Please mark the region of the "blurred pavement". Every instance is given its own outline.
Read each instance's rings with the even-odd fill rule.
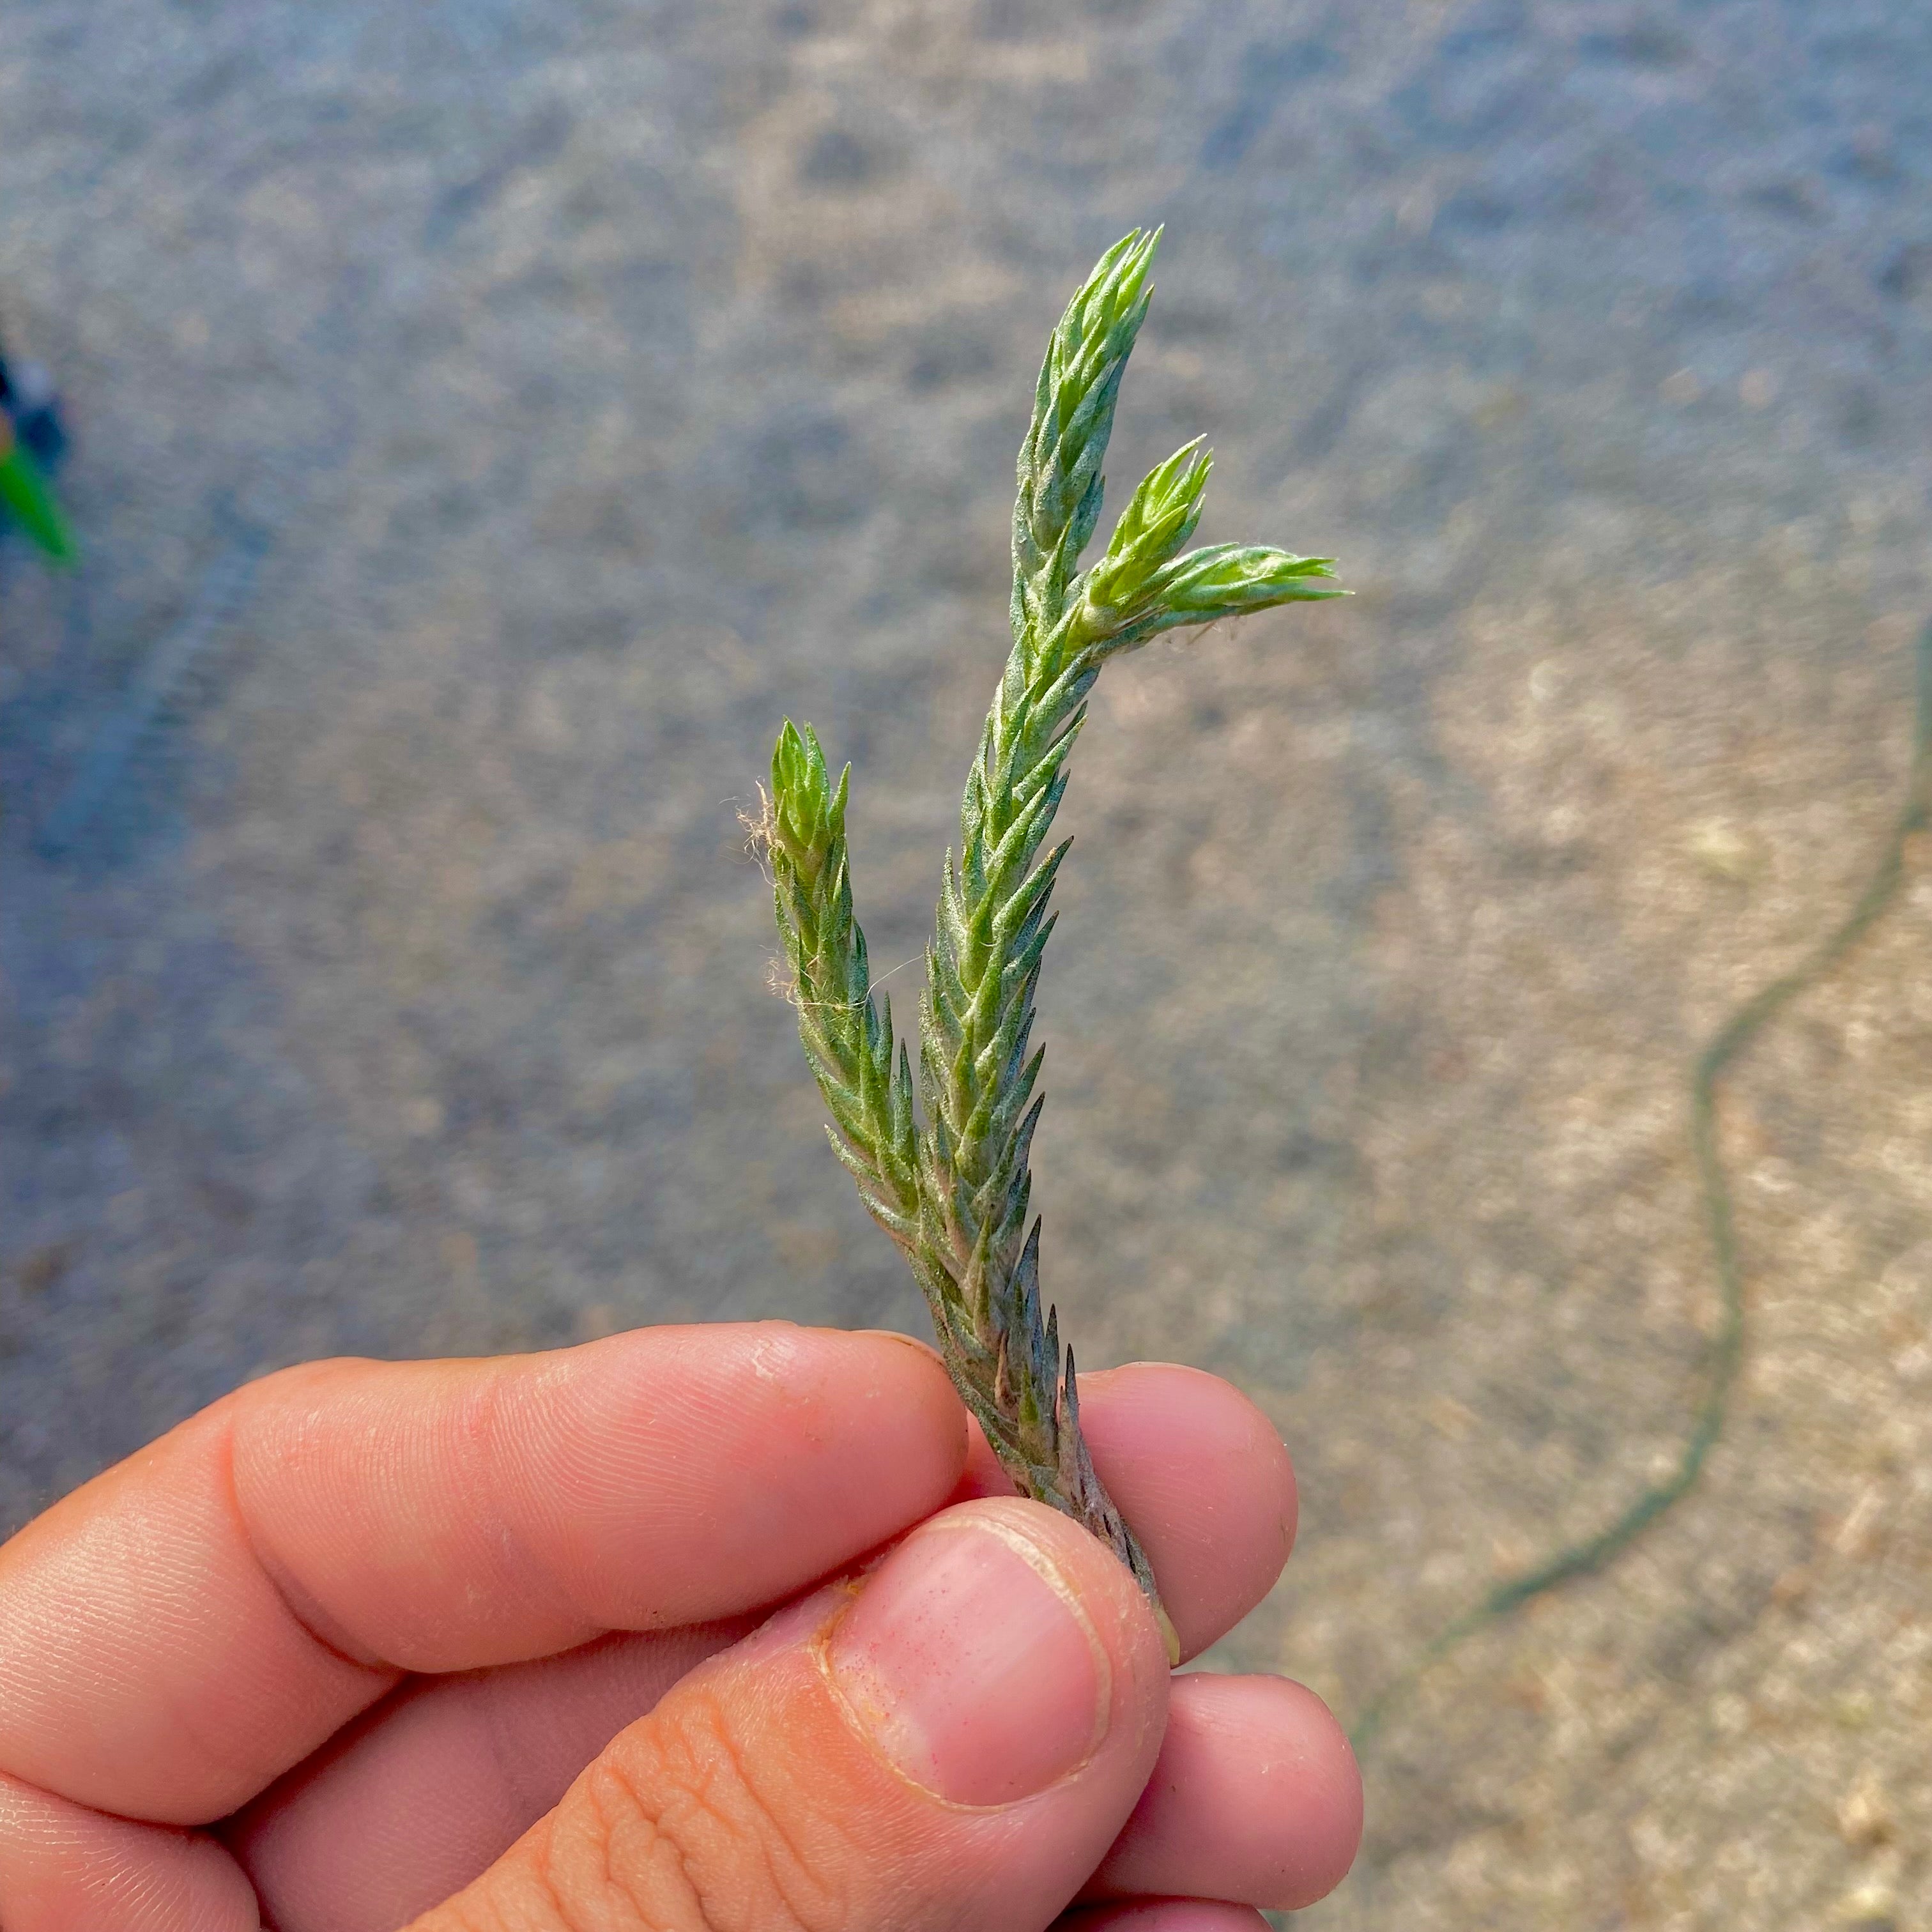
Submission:
[[[1064,813],[1076,839],[1041,996],[1050,1100],[1036,1150],[1048,1282],[1084,1362],[1172,1355],[1232,1376],[1269,1408],[1303,1472],[1304,1543],[1282,1586],[1216,1660],[1301,1676],[1350,1714],[1493,1580],[1610,1518],[1682,1442],[1714,1306],[1684,1127],[1688,1060],[1724,1013],[1840,916],[1894,808],[1907,750],[1912,638],[1932,601],[1932,8],[1899,1],[1293,4],[1234,0],[757,4],[15,1],[0,32],[0,328],[58,374],[78,438],[64,485],[89,556],[74,586],[1,556],[0,1518],[7,1526],[250,1373],[320,1352],[484,1352],[555,1345],[643,1321],[766,1316],[924,1328],[911,1282],[830,1156],[786,1011],[765,989],[770,908],[736,824],[788,712],[853,761],[856,890],[880,972],[909,1012],[939,862],[1004,640],[1011,469],[1045,335],[1086,266],[1130,225],[1168,223],[1153,314],[1123,392],[1114,491],[1197,431],[1218,451],[1204,535],[1336,554],[1355,599],[1159,648],[1107,673]],[[1726,1108],[1752,1298],[1750,1354],[1728,1435],[1695,1497],[1625,1562],[1471,1643],[1396,1710],[1371,1763],[1370,1849],[1315,1928],[1932,1927],[1932,866],[1884,927],[1754,1054]],[[170,636],[181,662],[124,771],[96,763]],[[46,829],[92,772],[99,800],[70,837]]]

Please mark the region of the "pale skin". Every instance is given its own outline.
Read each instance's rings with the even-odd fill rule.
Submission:
[[[764,1324],[645,1330],[556,1354],[487,1360],[314,1363],[244,1387],[64,1499],[0,1549],[0,1925],[16,1932],[1264,1932],[1256,1906],[1301,1907],[1340,1880],[1358,1845],[1361,1790],[1346,1740],[1314,1695],[1282,1678],[1170,1675],[1156,1618],[1124,1568],[1082,1528],[1012,1496],[930,1351],[898,1337]],[[1101,1477],[1147,1547],[1186,1656],[1228,1630],[1273,1585],[1292,1544],[1297,1504],[1288,1458],[1264,1417],[1225,1382],[1184,1368],[1140,1365],[1082,1378],[1082,1418]]]

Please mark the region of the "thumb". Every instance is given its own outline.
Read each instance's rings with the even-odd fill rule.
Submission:
[[[586,1932],[614,1925],[649,1925],[656,1932],[942,1932],[991,1925],[1040,1932],[1074,1896],[1123,1826],[1151,1771],[1165,1724],[1168,1676],[1163,1642],[1146,1599],[1112,1554],[1078,1526],[1042,1505],[1016,1499],[967,1502],[928,1521],[863,1580],[819,1592],[688,1676],[607,1748],[550,1813],[470,1887],[418,1922],[416,1932]]]

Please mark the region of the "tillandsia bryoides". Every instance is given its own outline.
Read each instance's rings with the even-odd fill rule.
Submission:
[[[1146,1556],[1099,1480],[1081,1431],[1073,1352],[1061,1350],[1055,1310],[1041,1311],[1039,1220],[1028,1226],[1030,1150],[1044,1097],[1036,1092],[1044,1049],[1029,1050],[1041,959],[1054,921],[1048,902],[1069,841],[1039,856],[1067,782],[1066,766],[1103,664],[1163,632],[1297,602],[1337,596],[1330,562],[1266,547],[1216,545],[1183,551],[1198,522],[1211,459],[1197,438],[1142,481],[1097,562],[1078,568],[1102,508],[1103,461],[1122,374],[1151,297],[1147,278],[1160,233],[1134,231],[1106,253],[1069,305],[1048,344],[1019,462],[1012,532],[1012,647],[964,786],[958,854],[946,854],[920,1011],[918,1119],[908,1050],[895,1040],[889,1000],[873,996],[865,937],[853,913],[845,826],[850,766],[833,783],[816,734],[785,722],[776,746],[763,832],[772,866],[777,917],[805,1054],[835,1124],[828,1132],[869,1210],[904,1252],[931,1307],[944,1361],[1018,1490],[1078,1520],[1118,1552],[1152,1600],[1173,1653],[1177,1646]]]

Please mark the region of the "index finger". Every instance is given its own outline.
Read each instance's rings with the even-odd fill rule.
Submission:
[[[238,1391],[68,1497],[0,1548],[0,1771],[95,1808],[170,1824],[203,1823],[234,1810],[410,1672],[448,1672],[548,1655],[601,1634],[709,1620],[777,1600],[878,1545],[943,1504],[964,1466],[964,1414],[936,1359],[894,1337],[799,1329],[778,1324],[645,1330],[550,1355],[443,1363],[324,1362],[280,1372]]]

